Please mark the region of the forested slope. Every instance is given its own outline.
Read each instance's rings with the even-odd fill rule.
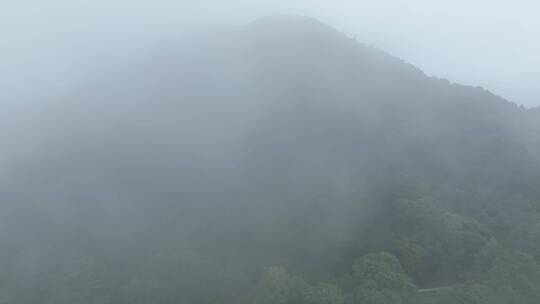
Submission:
[[[114,70],[46,107],[34,110],[9,130],[17,136],[1,148],[0,237],[0,303],[178,303],[335,304],[344,303],[540,303],[540,263],[540,117],[537,110],[524,109],[484,90],[426,76],[419,69],[381,51],[362,44],[312,19],[297,17],[272,17],[244,26],[191,34],[128,69]],[[417,289],[448,287],[424,294]]]

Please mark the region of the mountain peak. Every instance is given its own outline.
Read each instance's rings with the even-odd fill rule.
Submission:
[[[275,15],[257,20],[251,23],[248,27],[256,33],[264,35],[271,34],[288,37],[304,37],[309,38],[313,37],[322,38],[335,37],[346,38],[346,36],[330,26],[314,18],[302,16],[284,15]]]
[[[330,31],[336,31],[331,27],[315,18],[311,17],[304,16],[298,15],[274,15],[259,19],[251,23],[256,27],[263,27],[284,28],[288,30],[297,29],[308,29],[306,28]]]

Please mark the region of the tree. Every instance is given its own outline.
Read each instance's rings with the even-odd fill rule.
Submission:
[[[264,273],[255,292],[255,297],[254,304],[295,304],[302,303],[304,295],[308,287],[304,280],[298,277],[291,275],[281,266],[272,266]]]
[[[354,289],[354,303],[369,304],[392,304],[411,303],[415,295],[415,287],[409,277],[404,273],[400,264],[396,257],[388,253],[374,253],[368,254],[360,258],[354,263],[353,270],[353,277],[357,287]]]
[[[344,297],[342,292],[337,286],[330,284],[325,283],[321,283],[315,286],[307,288],[304,297],[304,304],[344,304]]]
[[[531,256],[518,251],[507,249],[502,246],[493,238],[478,254],[474,271],[473,278],[464,284],[462,290],[465,303],[477,303],[481,304],[514,303],[519,304],[540,303],[540,292],[537,287],[540,286],[540,266]]]
[[[459,281],[462,274],[470,270],[475,260],[475,256],[488,241],[491,236],[491,232],[472,217],[450,211],[438,200],[426,197],[418,200],[402,200],[395,202],[394,230],[400,238],[394,242],[393,251],[399,258],[405,270],[409,274],[420,284],[432,284],[445,285],[454,284]]]

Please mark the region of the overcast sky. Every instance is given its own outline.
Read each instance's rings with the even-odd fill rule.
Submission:
[[[242,24],[271,14],[295,14],[315,17],[362,42],[378,47],[419,67],[430,75],[446,78],[454,82],[481,86],[516,103],[531,106],[540,105],[540,33],[540,0],[446,0],[214,0],[29,0],[3,0],[0,9],[0,104],[19,105],[59,94],[80,83],[81,79],[97,70],[116,64],[127,64],[139,55],[191,28],[213,24]]]

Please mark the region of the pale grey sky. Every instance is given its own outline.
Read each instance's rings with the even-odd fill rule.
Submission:
[[[242,24],[258,18],[274,14],[294,14],[315,17],[360,41],[380,48],[417,66],[430,75],[446,78],[454,82],[481,86],[516,103],[531,106],[540,105],[540,92],[537,83],[540,78],[540,0],[451,0],[271,0],[91,0],[3,0],[0,8],[0,104],[20,105],[38,99],[59,94],[77,83],[80,78],[113,64],[126,64],[139,53],[148,51],[161,41],[171,39],[190,28],[208,24]]]

